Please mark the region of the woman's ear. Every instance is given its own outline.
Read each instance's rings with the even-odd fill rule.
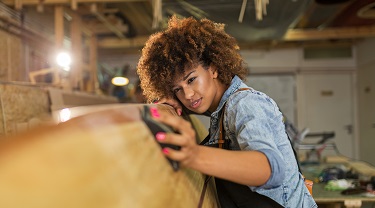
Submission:
[[[212,76],[212,78],[216,79],[218,77],[218,73],[216,67],[212,65],[210,65],[209,70]]]

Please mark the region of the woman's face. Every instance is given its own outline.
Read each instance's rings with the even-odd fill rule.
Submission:
[[[190,110],[196,113],[201,114],[207,111],[213,112],[217,108],[222,96],[226,89],[226,86],[220,82],[217,78],[218,74],[216,69],[211,66],[207,69],[203,68],[203,66],[199,64],[196,68],[193,68],[189,70],[186,70],[184,75],[176,79],[173,86],[173,92],[183,105]]]

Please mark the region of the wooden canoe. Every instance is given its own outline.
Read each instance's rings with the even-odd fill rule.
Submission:
[[[102,208],[189,207],[197,207],[205,178],[201,173],[185,168],[175,171],[162,153],[159,145],[146,125],[141,119],[140,114],[143,104],[115,104],[96,107],[81,107],[69,109],[72,118],[59,124],[39,127],[23,133],[2,139],[0,146],[0,207],[13,208]],[[204,199],[203,207],[218,207],[213,182],[208,187]],[[200,138],[205,135],[204,128],[193,118],[192,122]],[[176,115],[171,107],[158,104],[157,107],[160,113],[170,113]]]

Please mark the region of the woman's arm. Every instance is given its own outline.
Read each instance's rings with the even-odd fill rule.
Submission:
[[[267,158],[263,153],[256,151],[232,151],[208,147],[197,145],[195,137],[195,132],[189,122],[181,118],[174,116],[163,114],[159,114],[155,119],[168,125],[175,129],[180,134],[170,133],[160,133],[156,135],[157,140],[162,143],[168,143],[180,146],[182,148],[178,151],[168,148],[163,149],[163,153],[168,157],[179,162],[183,166],[194,169],[203,173],[231,181],[242,184],[252,186],[259,186],[265,184],[271,175],[271,169]]]
[[[203,146],[198,146],[197,158],[193,163],[189,164],[191,168],[198,170],[203,173],[224,179],[241,184],[251,186],[261,186],[267,182],[271,174],[271,169],[268,161],[266,156],[262,153],[257,151],[231,151],[222,149],[214,148]]]

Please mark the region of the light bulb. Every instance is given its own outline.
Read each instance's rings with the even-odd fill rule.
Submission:
[[[124,86],[128,84],[129,83],[129,79],[125,77],[114,77],[111,81],[113,85],[118,86]]]
[[[64,70],[68,71],[70,70],[71,60],[71,56],[69,54],[65,52],[62,52],[58,54],[56,58],[57,64],[63,68]]]

